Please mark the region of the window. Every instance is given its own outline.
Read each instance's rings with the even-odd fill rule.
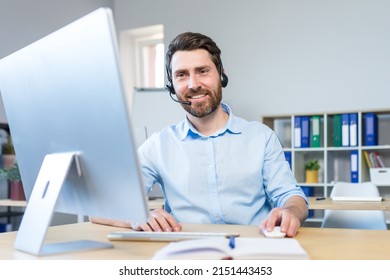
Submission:
[[[152,41],[147,40],[147,41],[141,43],[138,45],[141,55],[140,62],[141,70],[141,87],[164,87],[164,45],[160,40]]]
[[[164,77],[165,73],[164,60],[165,53],[163,39],[163,25],[155,25],[146,27],[122,31],[120,39],[121,58],[125,80],[131,81],[132,87],[143,88],[164,88]]]

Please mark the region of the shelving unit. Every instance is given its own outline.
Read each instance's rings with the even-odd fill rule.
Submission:
[[[308,187],[312,189],[313,196],[321,196],[328,197],[335,182],[340,181],[351,182],[351,151],[357,151],[358,182],[363,182],[370,181],[370,172],[364,156],[364,151],[375,151],[379,153],[386,167],[390,167],[390,108],[389,110],[373,111],[358,111],[310,114],[262,116],[262,122],[275,131],[283,147],[285,152],[291,152],[291,168],[300,186],[304,187]],[[320,147],[295,148],[294,139],[294,121],[297,116],[320,116]],[[357,113],[358,118],[357,127],[358,141],[357,146],[334,147],[334,133],[333,129],[335,116],[347,113]],[[370,146],[365,146],[365,115],[369,112],[374,112],[378,118],[378,145]],[[318,183],[305,183],[305,175],[304,164],[312,159],[318,159],[320,166]],[[385,197],[390,196],[390,181],[382,184],[378,185],[381,195]],[[314,221],[321,222],[323,215],[323,210],[315,210],[314,215],[307,220]],[[313,135],[310,129],[310,140]]]
[[[24,210],[26,203],[25,201],[10,200],[10,185],[8,181],[4,178],[0,178],[0,222],[1,230],[4,230],[6,226],[8,230],[17,230],[19,227],[21,219],[24,213]],[[10,133],[8,124],[4,123],[0,123],[0,129],[5,130],[9,135]],[[0,160],[4,160],[1,158],[2,154],[0,154]]]
[[[26,206],[26,201],[12,200],[8,198],[5,198],[1,197],[0,200],[0,223],[4,225],[11,225],[10,231],[11,230],[17,230],[19,227],[21,219],[24,213],[24,209]],[[9,190],[6,192],[9,193]],[[4,184],[1,185],[4,186]]]

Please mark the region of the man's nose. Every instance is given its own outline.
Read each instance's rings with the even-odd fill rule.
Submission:
[[[195,90],[200,87],[200,85],[198,77],[195,75],[191,75],[189,78],[188,84],[188,88],[191,89]]]

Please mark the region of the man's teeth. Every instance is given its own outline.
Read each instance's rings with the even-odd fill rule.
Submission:
[[[206,95],[203,94],[199,95],[193,96],[190,98],[194,99],[198,99],[201,98],[205,96]]]

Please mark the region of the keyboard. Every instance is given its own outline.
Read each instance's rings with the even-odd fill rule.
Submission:
[[[107,235],[107,238],[112,241],[176,241],[193,239],[223,237],[227,238],[232,236],[237,237],[241,234],[233,232],[156,232],[134,231],[115,231],[117,232],[112,232]]]

